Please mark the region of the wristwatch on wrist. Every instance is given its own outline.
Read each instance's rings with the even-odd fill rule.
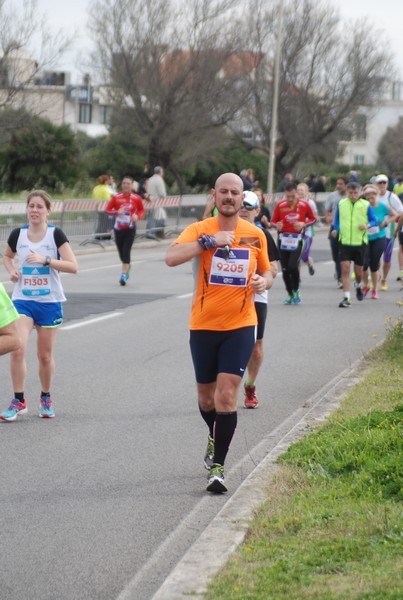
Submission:
[[[51,257],[50,256],[46,256],[45,261],[43,265],[44,266],[49,266],[51,261]]]

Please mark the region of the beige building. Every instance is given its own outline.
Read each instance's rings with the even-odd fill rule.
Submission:
[[[107,88],[92,86],[88,76],[83,83],[71,85],[70,72],[38,72],[37,63],[23,51],[19,50],[0,58],[0,107],[26,108],[31,114],[47,119],[56,125],[68,124],[76,131],[82,131],[93,137],[107,134],[111,111],[111,105],[107,95]]]

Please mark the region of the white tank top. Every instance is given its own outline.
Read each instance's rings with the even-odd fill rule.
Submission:
[[[29,300],[46,303],[53,302],[63,302],[66,300],[61,283],[59,272],[49,266],[29,264],[25,261],[31,250],[33,250],[44,256],[49,256],[55,259],[59,258],[58,250],[54,238],[54,226],[48,226],[45,236],[41,241],[34,243],[28,239],[28,226],[22,226],[20,231],[16,247],[16,252],[19,257],[21,276],[15,286],[12,295],[12,300]]]

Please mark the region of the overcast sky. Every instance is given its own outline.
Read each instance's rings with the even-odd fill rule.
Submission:
[[[403,12],[403,0],[329,0],[329,2],[338,8],[343,19],[350,20],[365,16],[369,18],[375,27],[383,29],[385,33],[378,42],[387,47],[395,54],[397,67],[403,80],[403,36],[402,32]],[[48,24],[55,30],[63,29],[70,34],[77,29],[79,33],[73,49],[58,67],[62,70],[70,70],[73,74],[73,81],[86,71],[85,65],[82,64],[82,57],[86,56],[90,47],[90,43],[86,29],[88,0],[70,0],[62,3],[55,0],[37,0],[39,10],[46,15]],[[371,29],[367,32],[371,36]]]

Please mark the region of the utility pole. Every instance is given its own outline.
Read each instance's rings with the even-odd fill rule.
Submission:
[[[277,135],[278,105],[279,99],[280,62],[283,33],[283,22],[284,0],[280,0],[279,5],[279,10],[278,33],[277,37],[275,61],[273,88],[273,103],[271,127],[270,138],[269,165],[268,166],[268,181],[267,190],[269,194],[273,193],[274,165],[275,167],[275,146]]]

